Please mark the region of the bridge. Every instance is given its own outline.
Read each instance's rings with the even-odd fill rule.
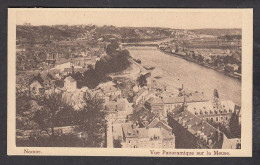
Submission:
[[[123,47],[121,48],[126,47],[157,47],[158,49],[159,45],[158,44],[152,43],[121,43],[120,45]]]

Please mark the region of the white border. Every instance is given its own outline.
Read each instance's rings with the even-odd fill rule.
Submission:
[[[253,58],[253,9],[110,9],[112,8],[106,9],[71,9],[53,9],[13,9],[8,9],[8,98],[7,139],[7,151],[8,155],[26,155],[31,156],[34,154],[25,154],[23,149],[36,150],[42,151],[39,155],[80,156],[130,156],[169,157],[180,157],[182,156],[172,155],[168,156],[164,155],[150,155],[150,149],[126,149],[124,148],[120,149],[112,148],[114,149],[106,148],[85,148],[49,147],[16,147],[15,142],[16,129],[15,128],[15,90],[16,82],[15,78],[16,74],[15,70],[16,40],[16,11],[23,10],[42,10],[49,11],[47,10],[86,11],[84,10],[93,11],[128,11],[141,12],[145,11],[154,12],[243,12],[242,25],[242,67],[242,100],[241,104],[242,114],[242,137],[241,141],[242,145],[242,149],[238,150],[234,150],[220,149],[216,150],[194,149],[166,149],[164,150],[172,151],[201,152],[214,151],[227,152],[231,155],[205,155],[203,156],[195,155],[191,157],[252,157],[252,76],[253,64],[252,66]],[[152,149],[156,151],[161,151],[164,149]]]

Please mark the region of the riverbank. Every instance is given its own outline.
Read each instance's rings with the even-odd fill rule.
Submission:
[[[180,58],[181,58],[187,61],[192,62],[201,66],[209,68],[221,73],[226,75],[232,78],[234,78],[240,80],[241,80],[241,76],[239,75],[238,75],[231,73],[226,72],[224,69],[219,69],[219,68],[208,64],[202,63],[200,63],[192,59],[188,58],[187,57],[177,53],[168,52],[162,49],[158,48],[161,52],[166,54]]]
[[[182,59],[175,55],[171,56],[167,54],[162,52],[158,49],[129,49],[130,55],[135,59],[140,59],[142,65],[149,65],[155,67],[155,69],[150,71],[151,73],[151,78],[156,77],[160,77],[159,79],[155,79],[158,83],[167,85],[167,90],[171,90],[175,91],[177,88],[181,88],[183,83],[184,88],[189,91],[193,91],[204,92],[205,98],[212,98],[213,93],[215,88],[218,90],[220,98],[224,100],[231,100],[237,104],[241,104],[241,81],[216,71],[212,69],[208,69],[207,67],[203,67],[195,63]]]

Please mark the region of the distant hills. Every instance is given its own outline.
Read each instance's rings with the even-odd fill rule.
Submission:
[[[228,35],[242,35],[242,29],[234,28],[232,29],[195,29],[189,30],[197,34],[213,35],[219,36]]]
[[[75,38],[79,36],[83,33],[85,33],[88,29],[79,28],[73,27],[75,28],[65,28],[54,26],[27,26],[19,25],[18,27],[17,25],[16,31],[17,39],[26,38],[24,39],[33,40],[47,40],[51,38],[57,40],[63,40],[69,38]]]
[[[43,26],[35,26],[21,25],[17,25],[16,32],[17,40],[22,40],[22,42],[41,42],[53,40],[59,41],[64,40],[69,40],[82,37],[88,38],[90,39],[94,37],[95,39],[102,37],[105,39],[108,36],[124,40],[135,39],[142,39],[140,38],[150,39],[167,37],[171,36],[174,29],[164,28],[144,27],[146,28],[134,27],[125,27],[105,26],[83,25],[75,25],[71,26],[65,25]],[[187,30],[193,32],[197,34],[201,34],[221,36],[230,35],[242,35],[242,29],[193,29],[191,30]]]

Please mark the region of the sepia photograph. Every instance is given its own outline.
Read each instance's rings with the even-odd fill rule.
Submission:
[[[250,156],[252,152],[252,28],[252,10],[248,9],[54,9],[21,9],[9,9],[8,44],[8,150],[10,155],[73,155],[98,156],[102,155],[121,156],[171,156],[176,157],[190,156],[194,157],[205,156]]]

